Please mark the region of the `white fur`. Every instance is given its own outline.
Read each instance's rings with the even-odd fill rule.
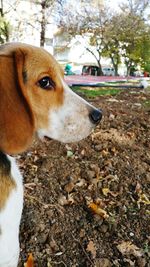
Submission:
[[[0,263],[0,267],[17,267],[19,254],[19,227],[21,216],[23,205],[23,193],[22,176],[17,166],[15,159],[9,156],[8,157],[11,163],[11,174],[16,183],[16,188],[12,190],[4,208],[0,211]]]
[[[39,137],[41,138],[44,136],[46,136],[66,143],[71,142],[75,142],[80,140],[88,136],[93,128],[94,126],[91,122],[89,118],[89,114],[90,112],[93,108],[93,106],[88,103],[76,94],[63,82],[64,88],[64,101],[62,106],[53,110],[49,109],[49,124],[48,128],[44,129],[39,129],[38,132]]]

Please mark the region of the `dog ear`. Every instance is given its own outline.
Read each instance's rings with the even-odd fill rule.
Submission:
[[[14,154],[22,152],[28,147],[32,140],[34,132],[34,119],[32,111],[27,94],[25,84],[23,78],[23,74],[26,54],[20,49],[16,48],[9,54],[0,53],[0,150],[6,153],[10,154]]]

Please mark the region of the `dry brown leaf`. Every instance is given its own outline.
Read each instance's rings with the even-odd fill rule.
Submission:
[[[74,204],[75,202],[75,201],[73,197],[73,192],[72,194],[68,194],[68,204]]]
[[[141,185],[138,181],[135,188],[135,192],[138,194],[139,194],[143,191],[141,189]]]
[[[88,207],[96,214],[100,215],[101,217],[105,219],[109,217],[109,216],[106,211],[101,208],[96,204],[92,202],[93,203],[90,203]]]
[[[118,250],[122,253],[120,254],[127,255],[132,255],[136,257],[141,257],[143,253],[142,253],[141,249],[137,247],[137,246],[133,244],[129,241],[123,241],[122,243],[117,246]]]
[[[102,191],[103,195],[107,197],[108,195],[109,194],[114,197],[116,197],[120,194],[119,193],[115,193],[109,190],[111,189],[107,188],[102,188]]]
[[[92,254],[93,258],[97,257],[96,256],[96,249],[94,244],[93,241],[89,241],[88,245],[87,246],[86,250]]]
[[[66,197],[67,196],[61,195],[58,200],[59,205],[63,206],[68,204],[68,201]]]
[[[68,193],[69,193],[73,190],[75,185],[74,184],[73,182],[69,182],[69,183],[65,185],[64,190]]]
[[[24,265],[24,267],[34,267],[34,259],[32,253],[29,253],[29,255],[27,261]]]

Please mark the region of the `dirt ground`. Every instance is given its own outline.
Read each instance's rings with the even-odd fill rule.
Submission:
[[[96,106],[103,109],[104,115],[102,122],[88,138],[78,143],[65,145],[55,141],[47,141],[41,142],[36,140],[30,150],[18,157],[18,161],[24,177],[24,207],[20,232],[21,253],[19,267],[27,260],[28,253],[32,253],[35,261],[35,267],[112,267],[126,267],[130,266],[141,267],[150,267],[150,225],[148,219],[150,215],[149,205],[150,165],[150,92],[133,90],[126,90],[115,96],[102,96],[89,101]]]

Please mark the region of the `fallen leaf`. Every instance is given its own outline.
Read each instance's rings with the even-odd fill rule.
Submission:
[[[131,261],[131,259],[124,258],[124,262],[130,263],[129,264],[129,266],[132,267],[132,266],[135,267],[135,261]]]
[[[115,193],[109,190],[111,189],[107,188],[102,188],[102,191],[103,195],[107,197],[108,195],[109,194],[114,197],[116,197],[120,194],[119,193]]]
[[[86,183],[85,179],[81,179],[80,181],[76,183],[76,186],[81,187],[84,185],[86,185]]]
[[[86,250],[92,254],[93,258],[97,257],[96,256],[96,249],[94,244],[93,241],[89,241],[88,245],[87,246]]]
[[[141,185],[138,181],[135,188],[135,192],[138,194],[140,194],[142,190],[141,189]]]
[[[68,203],[68,201],[66,197],[67,196],[61,195],[58,200],[58,203],[62,206],[69,204]]]
[[[120,254],[127,255],[132,255],[136,257],[141,257],[143,253],[142,253],[141,249],[137,247],[137,246],[133,244],[129,241],[123,241],[122,243],[117,246],[117,249],[122,253]]]
[[[73,199],[73,194],[68,194],[68,204],[74,204],[75,202],[74,197]]]
[[[32,253],[29,253],[29,255],[27,261],[24,265],[24,267],[34,267],[34,259]]]
[[[100,215],[101,217],[105,219],[109,217],[109,216],[106,211],[101,208],[96,204],[92,202],[93,203],[90,203],[88,207],[96,214]]]
[[[109,188],[102,188],[102,192],[105,197],[106,195],[107,197],[108,193],[110,193],[110,192]]]
[[[52,267],[51,263],[49,261],[47,264],[47,267]]]
[[[85,149],[83,149],[80,154],[83,156],[85,155]]]
[[[74,188],[74,183],[73,182],[69,182],[69,183],[65,185],[64,190],[68,193],[70,193]]]
[[[102,150],[101,154],[102,154],[103,157],[105,157],[110,153],[106,150]]]
[[[138,205],[141,206],[138,204],[142,203],[146,205],[150,205],[150,201],[146,195],[145,194],[141,194],[140,193],[139,198],[137,202]]]

